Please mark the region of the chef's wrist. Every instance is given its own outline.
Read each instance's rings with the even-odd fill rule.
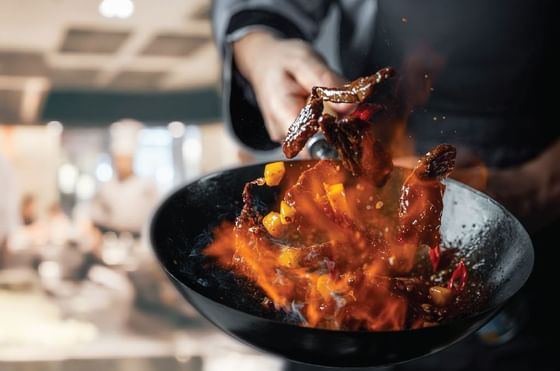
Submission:
[[[276,35],[269,31],[261,28],[256,28],[247,33],[232,44],[233,54],[233,59],[236,67],[240,74],[252,84],[256,78],[255,73],[258,67],[259,55],[264,49],[277,39]]]

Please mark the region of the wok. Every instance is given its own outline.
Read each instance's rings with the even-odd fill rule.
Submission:
[[[441,230],[444,244],[462,249],[466,260],[473,263],[489,289],[489,299],[484,310],[438,326],[412,330],[379,332],[356,332],[306,328],[284,322],[269,313],[264,313],[256,294],[250,294],[241,279],[215,265],[213,259],[202,254],[202,250],[212,240],[212,229],[225,219],[234,220],[242,207],[241,196],[244,183],[263,175],[264,163],[214,173],[186,185],[172,193],[160,206],[154,215],[151,225],[151,243],[162,266],[179,291],[200,313],[222,330],[236,338],[261,350],[295,361],[325,366],[358,367],[387,365],[406,361],[440,351],[474,332],[486,322],[523,286],[531,272],[534,258],[532,244],[527,233],[518,221],[500,205],[485,195],[453,180],[447,180]]]

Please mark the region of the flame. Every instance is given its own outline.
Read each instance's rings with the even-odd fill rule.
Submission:
[[[286,229],[281,238],[272,238],[262,226],[262,214],[254,225],[245,221],[234,226],[230,223],[225,223],[214,231],[214,242],[206,248],[205,253],[216,258],[219,264],[255,282],[278,310],[282,310],[299,318],[302,325],[320,328],[358,330],[398,330],[406,327],[408,304],[407,296],[393,289],[392,276],[406,274],[410,270],[417,254],[417,247],[412,244],[404,244],[399,239],[397,225],[400,189],[407,174],[393,173],[389,182],[381,189],[366,179],[352,176],[335,161],[321,161],[309,168],[302,168],[296,163],[287,163],[285,177],[280,185],[278,201],[269,211],[279,211],[283,201],[295,210],[294,222],[285,225]],[[344,206],[333,202],[331,192],[341,191],[338,185],[343,185]]]
[[[439,179],[416,179],[410,170],[392,171],[387,183],[380,187],[370,178],[352,176],[336,161],[321,161],[303,168],[296,162],[286,163],[283,178],[279,183],[277,202],[267,211],[275,213],[273,218],[267,218],[252,211],[237,219],[235,226],[226,222],[214,232],[214,241],[204,252],[216,258],[219,264],[256,283],[276,308],[296,318],[304,326],[333,329],[386,331],[420,327],[435,324],[430,318],[411,314],[413,293],[395,287],[395,280],[410,280],[419,275],[429,277],[438,266],[440,259],[440,243],[439,226],[444,188]],[[393,157],[415,162],[413,140],[407,134],[406,125],[413,108],[429,101],[433,80],[445,62],[435,54],[431,58],[432,69],[428,71],[419,58],[409,60],[407,67],[413,78],[400,83],[402,102],[388,110],[378,113],[375,124],[362,139],[363,158],[374,158],[372,137],[389,146]],[[484,188],[487,180],[487,169],[478,163],[474,169],[480,176],[464,175],[469,179],[476,179],[478,189]],[[379,166],[368,164],[373,176]],[[256,183],[263,187],[268,183],[264,179]],[[409,202],[403,212],[403,200]],[[428,277],[419,284],[427,285]],[[422,300],[431,300],[426,293]]]

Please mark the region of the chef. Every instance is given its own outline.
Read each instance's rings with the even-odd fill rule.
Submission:
[[[348,80],[373,73],[381,67],[394,66],[399,73],[401,98],[411,107],[405,134],[414,141],[416,155],[421,155],[439,143],[450,143],[458,148],[458,168],[464,170],[479,162],[488,166],[489,172],[482,188],[512,211],[533,232],[560,218],[560,171],[557,162],[560,151],[560,136],[551,95],[544,92],[554,91],[554,59],[549,56],[553,43],[548,41],[551,20],[550,1],[534,2],[525,0],[495,1],[455,1],[452,6],[441,0],[422,2],[403,0],[355,1],[217,0],[213,9],[214,34],[224,61],[224,119],[240,145],[258,154],[276,151],[290,125],[304,104],[313,86],[337,86]],[[331,9],[338,10],[339,20],[333,25],[339,41],[330,64],[315,51],[314,45]],[[333,68],[337,63],[340,74]]]
[[[451,143],[458,148],[458,169],[468,171],[479,161],[487,166],[484,190],[517,215],[531,232],[536,249],[536,262],[531,281],[527,286],[528,299],[521,299],[516,303],[530,307],[527,311],[513,305],[508,310],[521,333],[513,338],[516,326],[500,326],[500,317],[491,324],[508,330],[493,331],[483,338],[511,342],[499,348],[486,348],[473,337],[442,353],[398,368],[420,370],[525,369],[553,369],[557,356],[557,347],[547,334],[557,334],[557,307],[549,304],[549,293],[556,292],[555,279],[559,259],[557,246],[560,217],[560,134],[554,97],[557,64],[552,52],[554,43],[551,38],[555,17],[551,1],[505,0],[444,1],[376,0],[307,0],[215,0],[213,10],[214,35],[224,62],[223,79],[224,119],[240,145],[256,153],[276,152],[290,125],[304,104],[313,86],[338,86],[348,80],[370,74],[382,67],[393,66],[399,71],[400,97],[413,108],[407,111],[405,137],[414,139],[415,155],[420,155],[439,143]],[[333,8],[334,12],[335,57],[327,61],[316,51],[318,36]],[[295,365],[289,370],[308,370],[305,366]],[[523,327],[523,313],[527,313],[528,323]],[[324,55],[329,56],[329,50],[323,49]]]
[[[141,231],[158,199],[158,193],[153,179],[137,176],[134,172],[134,158],[137,147],[138,135],[143,125],[137,121],[128,119],[116,122],[110,126],[112,160],[114,172],[111,180],[101,185],[93,200],[92,207],[92,218],[95,224],[102,229],[108,229],[120,232],[128,232],[138,235]]]
[[[5,259],[7,241],[8,237],[16,228],[20,222],[19,215],[19,195],[14,172],[7,160],[0,154],[0,179],[2,180],[0,184],[0,268],[2,268],[4,257]]]

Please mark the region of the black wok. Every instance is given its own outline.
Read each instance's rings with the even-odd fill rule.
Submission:
[[[534,258],[532,244],[526,231],[512,215],[489,197],[453,180],[447,181],[441,230],[444,244],[463,249],[467,261],[479,264],[475,267],[489,289],[490,297],[486,309],[459,320],[433,327],[413,330],[385,332],[352,332],[307,328],[282,322],[273,315],[264,312],[256,295],[248,294],[247,289],[241,287],[240,279],[213,264],[213,260],[202,254],[201,250],[211,241],[213,228],[225,219],[233,220],[241,208],[241,194],[245,182],[262,176],[264,165],[260,164],[214,173],[180,188],[164,201],[154,215],[151,226],[151,242],[157,256],[172,281],[186,299],[216,326],[238,339],[259,349],[299,362],[329,366],[360,367],[384,365],[406,361],[442,350],[477,330],[495,314],[525,283],[532,269]]]

